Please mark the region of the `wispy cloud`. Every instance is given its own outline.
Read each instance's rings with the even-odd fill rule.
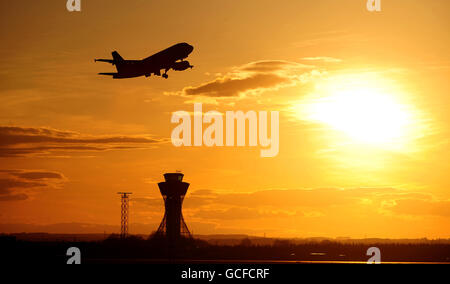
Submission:
[[[0,126],[0,157],[11,157],[26,156],[42,154],[50,154],[55,152],[94,151],[119,150],[123,150],[143,148],[147,148],[167,141],[167,139],[160,139],[154,138],[148,135],[124,136],[102,136],[84,135],[76,132],[56,130],[56,129],[42,127],[40,128]]]
[[[403,215],[429,215],[450,216],[450,200],[439,199],[430,194],[389,187],[360,187],[356,188],[325,188],[303,189],[270,189],[244,193],[236,192],[232,193],[216,192],[209,190],[200,190],[194,191],[187,196],[185,202],[186,211],[191,212],[192,216],[202,218],[227,219],[270,218],[280,218],[290,216],[310,217],[333,212],[343,207],[358,210],[369,209],[378,214]],[[136,198],[132,200],[150,207],[160,207],[164,204],[159,196],[148,198]],[[311,212],[317,212],[311,216]]]
[[[385,205],[385,209],[389,210],[394,213],[406,215],[432,215],[439,216],[450,217],[450,200],[442,200],[434,199],[405,198],[400,199],[396,199],[393,203]]]
[[[319,56],[315,57],[305,57],[301,58],[302,60],[311,61],[321,61],[327,63],[338,63],[343,61],[342,59],[331,57],[322,56]]]
[[[224,76],[196,87],[187,87],[183,89],[183,93],[188,96],[196,95],[214,97],[231,97],[249,93],[259,93],[269,89],[276,89],[291,83],[291,79],[275,74],[256,74],[246,77],[236,77]]]
[[[328,45],[339,46],[349,46],[369,41],[367,38],[355,33],[350,33],[346,31],[342,30],[320,33],[313,34],[306,38],[300,41],[293,43],[293,46],[300,48],[304,48],[318,46],[324,46]]]
[[[67,179],[63,174],[57,172],[42,170],[34,170],[32,171],[28,170],[15,169],[11,170],[0,170],[0,201],[16,201],[28,199],[30,195],[40,190],[52,188],[60,188]]]

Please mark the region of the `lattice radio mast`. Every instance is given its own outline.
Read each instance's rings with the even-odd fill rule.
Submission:
[[[128,234],[128,217],[129,199],[129,195],[133,193],[131,192],[117,192],[119,193],[116,193],[121,195],[121,230],[120,237],[122,238],[126,238]]]

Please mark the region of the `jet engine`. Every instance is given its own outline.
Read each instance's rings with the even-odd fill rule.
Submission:
[[[172,68],[173,70],[180,71],[186,70],[188,68],[192,68],[193,66],[192,67],[188,61],[180,61],[182,62],[177,62],[173,63]]]

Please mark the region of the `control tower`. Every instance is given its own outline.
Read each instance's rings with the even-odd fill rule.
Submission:
[[[164,200],[165,206],[165,214],[156,234],[161,236],[165,236],[172,241],[177,239],[181,236],[190,237],[191,235],[182,215],[182,204],[190,183],[183,182],[183,174],[179,172],[175,173],[165,173],[164,175],[165,181],[158,183],[159,188]]]

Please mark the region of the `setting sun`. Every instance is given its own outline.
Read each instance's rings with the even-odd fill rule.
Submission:
[[[414,116],[410,106],[400,101],[400,94],[394,92],[395,88],[389,88],[384,81],[369,80],[358,75],[347,75],[327,80],[317,85],[314,93],[309,96],[296,107],[299,116],[303,119],[323,124],[346,135],[351,138],[353,142],[393,148],[402,146],[411,139],[414,121]]]

